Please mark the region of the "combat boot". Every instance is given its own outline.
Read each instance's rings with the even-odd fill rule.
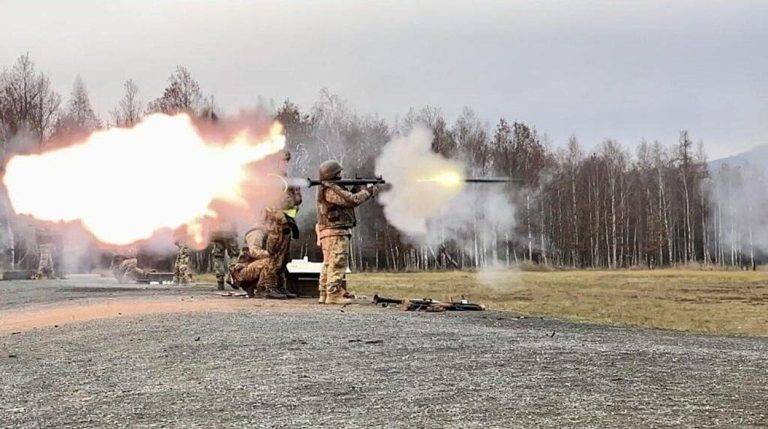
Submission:
[[[224,281],[223,279],[219,279],[217,283],[217,289],[223,291],[224,289]]]
[[[327,288],[325,300],[325,304],[348,304],[352,302],[350,298],[346,296],[347,292],[346,291],[341,284],[338,283],[328,284]]]
[[[254,284],[251,282],[243,282],[241,285],[242,289],[246,292],[246,296],[249,298],[255,298],[256,296]]]
[[[319,293],[318,304],[325,304],[327,296],[325,290],[320,290]]]
[[[288,299],[288,296],[287,296],[275,288],[267,288],[263,293],[263,298],[268,299],[279,299],[281,300]]]
[[[235,281],[233,278],[231,274],[228,274],[225,279],[225,283],[231,285],[229,286],[236,290],[240,289],[239,284],[239,282]]]
[[[356,298],[354,294],[353,294],[347,290],[347,285],[345,281],[341,283],[341,287],[342,291],[344,297],[347,298],[354,300]]]
[[[335,293],[327,293],[325,299],[324,303],[334,305],[342,305],[351,303],[352,299],[345,297],[343,292],[340,291]]]
[[[278,285],[276,288],[281,294],[286,295],[287,299],[293,299],[298,298],[298,295],[297,295],[293,293],[287,288],[287,284],[285,280],[281,278],[279,282],[278,280]]]

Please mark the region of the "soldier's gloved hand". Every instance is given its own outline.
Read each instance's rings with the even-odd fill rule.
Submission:
[[[368,185],[367,185],[366,189],[370,194],[372,197],[377,195],[379,191],[379,189],[378,185],[370,184]]]

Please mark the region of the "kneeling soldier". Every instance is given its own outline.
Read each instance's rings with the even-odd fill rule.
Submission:
[[[280,270],[290,242],[291,229],[285,215],[282,210],[272,209],[266,209],[264,222],[247,232],[245,236],[246,246],[236,264],[232,267],[231,274],[233,280],[246,291],[249,297],[263,297],[269,299],[285,299],[290,297],[286,294],[278,289],[278,285]]]
[[[120,284],[128,280],[136,281],[138,279],[143,277],[153,270],[145,270],[138,268],[138,259],[135,257],[129,257],[122,255],[115,255],[112,260],[112,270],[113,274]]]

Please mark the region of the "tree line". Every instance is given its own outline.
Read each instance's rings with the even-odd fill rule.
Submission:
[[[689,264],[753,266],[763,258],[754,228],[761,203],[748,207],[733,203],[740,186],[751,179],[741,167],[722,165],[713,171],[709,166],[701,143],[695,144],[689,132],[683,130],[674,144],[640,141],[631,150],[609,138],[590,151],[586,151],[575,136],[563,145],[554,145],[532,125],[502,118],[492,128],[468,107],[451,123],[436,106],[413,109],[391,122],[374,115],[360,115],[343,99],[323,88],[314,104],[306,109],[288,100],[279,105],[267,102],[263,107],[284,125],[292,160],[292,175],[311,178],[320,162],[332,158],[340,161],[349,175],[372,175],[377,154],[387,142],[421,124],[433,131],[432,151],[462,161],[474,176],[508,176],[520,179],[521,183],[494,188],[512,202],[515,211],[507,214],[513,221],[501,227],[490,222],[488,214],[478,209],[473,221],[441,243],[424,243],[405,236],[389,224],[379,203],[363,205],[359,210],[360,223],[352,238],[352,267],[357,270],[399,270],[468,269],[529,263],[578,268],[662,267]],[[133,125],[145,115],[156,112],[213,115],[219,111],[212,96],[206,95],[188,70],[180,65],[170,76],[163,92],[145,104],[137,85],[131,79],[123,84],[124,94],[106,120],[97,115],[91,105],[84,81],[78,77],[65,104],[53,88],[48,77],[37,70],[27,54],[0,73],[0,140],[4,158],[15,153],[19,139],[42,147],[67,137],[83,135],[103,127]],[[314,193],[305,190],[299,220],[303,235],[293,243],[295,257],[321,258],[314,237]],[[7,202],[1,237],[12,261],[19,263],[30,245],[16,238]],[[194,252],[191,262],[198,271],[210,270],[209,252]],[[158,263],[168,266],[170,258]]]

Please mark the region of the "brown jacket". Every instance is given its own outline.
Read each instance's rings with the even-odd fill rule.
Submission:
[[[245,234],[245,241],[251,258],[256,260],[265,258],[269,258],[275,263],[280,264],[286,257],[288,253],[290,244],[290,229],[285,222],[277,222],[271,221],[265,225],[257,226]]]
[[[351,235],[350,229],[356,226],[356,221],[355,208],[369,199],[374,195],[371,191],[364,189],[357,192],[351,192],[335,184],[324,181],[318,190],[317,203],[317,213],[318,217],[316,230],[320,239],[331,236]]]

